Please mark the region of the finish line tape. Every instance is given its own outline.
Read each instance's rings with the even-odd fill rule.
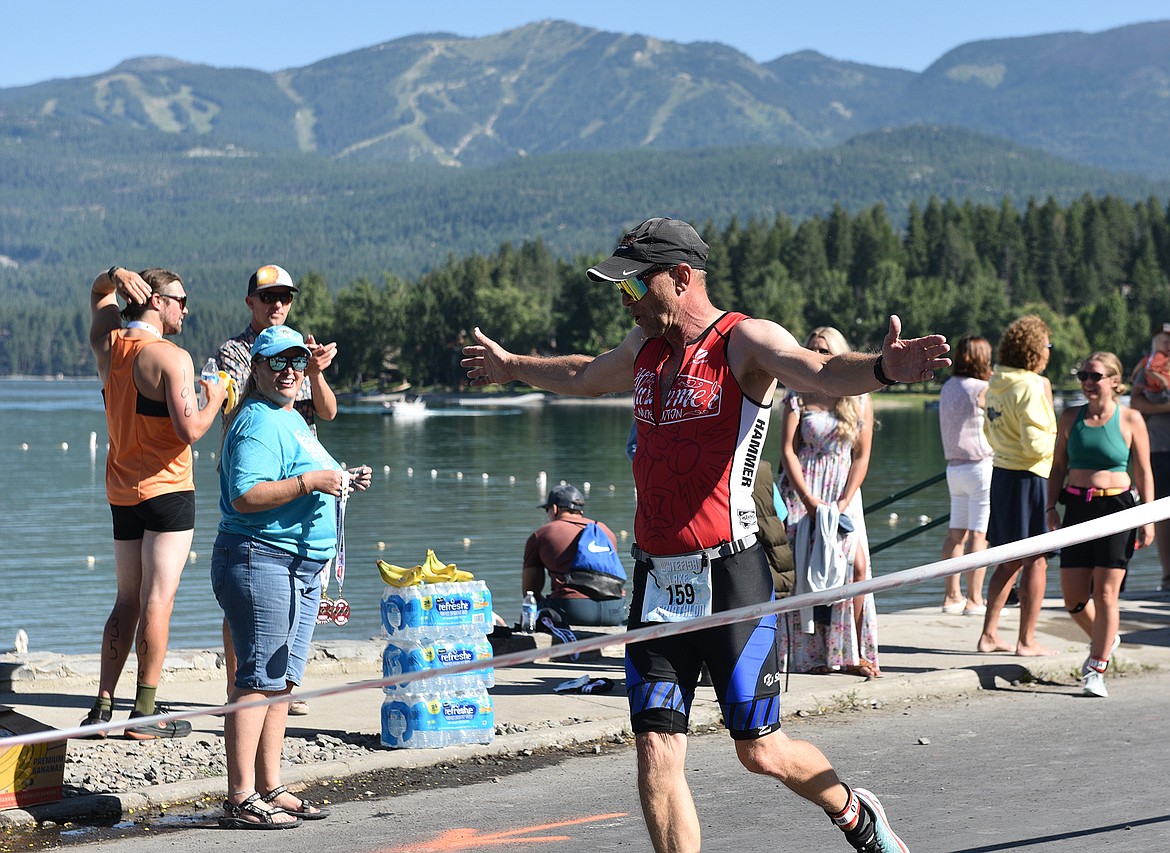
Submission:
[[[1170,518],[1170,497],[1019,541],[946,560],[931,563],[830,589],[734,609],[683,622],[657,624],[621,633],[578,640],[549,648],[511,652],[493,658],[492,667],[499,668],[521,665],[548,658],[563,658],[589,651],[686,633],[819,605],[830,604],[858,596],[880,592],[985,567],[998,565]],[[273,705],[395,685],[400,685],[484,669],[484,661],[467,661],[442,668],[312,690],[246,702],[100,724],[0,738],[0,750],[30,744],[56,742],[71,738],[82,738],[98,732],[118,732],[129,726],[223,714],[230,711]]]

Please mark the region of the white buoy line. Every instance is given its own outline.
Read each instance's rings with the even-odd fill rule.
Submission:
[[[618,634],[606,634],[549,647],[506,653],[491,660],[494,668],[522,665],[553,656],[560,658],[613,646],[645,641],[720,626],[814,606],[830,604],[862,595],[880,592],[1031,556],[1170,518],[1170,498],[1165,498],[1090,521],[959,557],[923,565],[831,589],[740,608],[682,622],[661,623]],[[0,750],[28,744],[45,743],[86,736],[99,731],[120,731],[129,726],[215,715],[242,708],[261,707],[300,699],[311,702],[315,698],[394,685],[403,685],[436,677],[446,677],[484,668],[483,660],[449,664],[441,670],[429,670],[311,690],[299,690],[295,696],[283,695],[247,702],[106,723],[0,738]]]

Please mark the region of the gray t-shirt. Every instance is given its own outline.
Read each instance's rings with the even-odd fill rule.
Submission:
[[[1170,452],[1170,414],[1144,414],[1149,436],[1150,453]],[[1134,378],[1134,386],[1144,386],[1145,380],[1144,369],[1139,369]]]

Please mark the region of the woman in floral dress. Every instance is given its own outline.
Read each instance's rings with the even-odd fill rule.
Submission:
[[[860,488],[868,469],[874,423],[869,395],[839,398],[790,392],[783,401],[781,428],[781,463],[783,472],[778,486],[788,509],[789,539],[795,536],[795,525],[823,502],[834,501],[842,514],[852,522],[852,531],[843,530],[840,544],[850,571],[848,580],[858,581],[870,578],[870,561]],[[813,633],[803,632],[798,611],[784,614],[780,646],[790,672],[826,673],[840,670],[873,678],[879,676],[876,613],[872,593],[816,609]],[[830,326],[813,329],[805,343],[806,348],[824,354],[837,354],[851,350],[841,333]]]

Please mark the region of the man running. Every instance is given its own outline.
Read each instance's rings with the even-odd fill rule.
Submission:
[[[518,381],[564,394],[591,396],[631,390],[638,434],[633,470],[637,494],[635,572],[628,627],[684,620],[773,599],[773,586],[767,561],[758,543],[752,489],[777,380],[791,388],[840,396],[857,395],[900,382],[924,381],[949,364],[946,341],[940,335],[902,341],[899,320],[893,316],[879,356],[853,352],[829,357],[804,349],[790,333],[776,323],[718,309],[708,299],[705,270],[708,247],[688,223],[666,218],[653,218],[624,235],[612,257],[586,272],[591,280],[615,284],[636,325],[619,346],[596,357],[577,355],[545,358],[512,354],[477,329],[463,361],[473,386]],[[827,812],[855,849],[875,853],[906,851],[873,793],[843,785],[820,749],[780,732],[780,678],[774,616],[626,646],[627,691],[637,746],[639,791],[645,819],[655,851],[699,851],[700,825],[684,772],[689,711],[702,664],[707,663],[739,760],[749,771],[769,775]]]

